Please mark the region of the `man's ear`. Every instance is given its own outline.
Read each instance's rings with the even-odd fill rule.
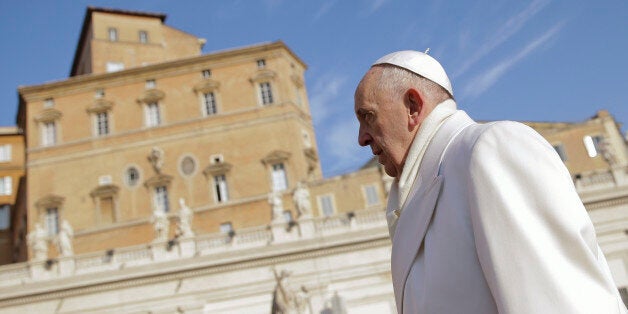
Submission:
[[[405,97],[405,101],[408,112],[408,128],[413,129],[420,124],[419,118],[421,113],[423,109],[424,104],[422,96],[415,88],[411,88],[406,91]]]

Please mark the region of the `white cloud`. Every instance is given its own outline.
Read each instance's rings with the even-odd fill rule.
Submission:
[[[323,147],[325,154],[324,158],[329,160],[325,163],[331,167],[325,172],[329,175],[335,175],[343,173],[350,170],[354,170],[360,167],[371,157],[371,153],[370,149],[359,146],[357,139],[359,126],[356,119],[345,120],[344,118],[342,123],[338,123],[331,125],[321,134],[324,138],[322,139]]]
[[[335,0],[331,1],[327,1],[323,3],[319,9],[314,15],[313,20],[315,21],[322,17],[324,15],[335,5],[337,1]]]
[[[327,74],[320,77],[315,83],[310,94],[310,105],[315,125],[318,125],[327,119],[334,111],[335,101],[345,86],[347,81],[347,76],[338,76],[334,74]]]
[[[488,70],[470,80],[462,92],[463,97],[475,98],[483,93],[495,84],[500,77],[504,75],[507,71],[552,38],[562,29],[564,22],[560,22],[543,34],[526,45],[523,50],[522,50],[514,56],[507,58]]]
[[[549,2],[548,0],[536,0],[531,3],[522,11],[507,20],[504,24],[497,28],[496,34],[479,46],[481,47],[467,58],[461,67],[459,67],[452,77],[457,77],[463,74],[472,66],[483,57],[505,42],[518,32],[532,18],[544,8]]]

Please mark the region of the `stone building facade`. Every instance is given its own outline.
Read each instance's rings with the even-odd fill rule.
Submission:
[[[25,145],[16,159],[26,163],[25,179],[14,183],[10,232],[14,237],[4,251],[10,250],[13,264],[0,267],[0,312],[247,313],[268,313],[273,306],[300,313],[395,313],[389,263],[390,245],[384,214],[385,203],[391,180],[374,161],[352,173],[323,179],[304,79],[306,65],[281,41],[201,55],[204,40],[165,25],[166,15],[89,7],[86,13],[69,79],[19,88],[18,129]],[[619,289],[628,286],[625,268],[628,260],[628,212],[627,145],[613,116],[602,110],[596,116],[581,123],[528,123],[549,140],[561,155],[594,222],[602,249],[606,253]]]

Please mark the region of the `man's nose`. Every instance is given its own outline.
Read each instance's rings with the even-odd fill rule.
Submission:
[[[372,140],[372,139],[369,133],[365,131],[363,127],[361,126],[360,125],[358,137],[358,141],[360,146],[366,146],[370,144]]]

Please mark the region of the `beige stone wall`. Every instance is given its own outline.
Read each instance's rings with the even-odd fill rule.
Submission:
[[[106,62],[122,62],[125,69],[196,56],[200,55],[202,44],[197,37],[174,29],[164,25],[159,18],[150,16],[121,15],[115,13],[94,11],[92,15],[92,22],[90,26],[83,55],[84,73],[106,73]],[[118,39],[115,43],[109,40],[109,28],[117,28]],[[140,30],[146,32],[149,40],[145,43],[140,43],[139,34]]]
[[[324,214],[318,197],[325,195],[332,195],[337,213],[346,213],[368,209],[384,209],[386,205],[387,195],[384,189],[381,173],[379,167],[369,167],[371,168],[362,169],[355,172],[344,175],[334,177],[311,184],[310,189],[313,213],[316,217]],[[379,202],[368,206],[367,201],[365,188],[369,185],[374,186],[376,191]]]
[[[197,211],[194,227],[196,233],[218,232],[221,222],[231,222],[236,229],[269,224],[272,212],[266,196],[272,189],[271,168],[273,158],[279,156],[284,165],[288,186],[285,197],[286,210],[292,209],[290,192],[299,181],[321,180],[322,174],[316,154],[316,143],[307,99],[297,100],[298,96],[306,96],[303,85],[304,66],[282,43],[253,48],[244,53],[240,51],[189,59],[181,64],[175,62],[146,67],[139,70],[77,78],[62,82],[22,89],[21,93],[26,102],[25,120],[28,139],[29,179],[27,204],[30,229],[37,222],[44,223],[45,207],[37,205],[50,196],[61,197],[60,218],[68,220],[75,230],[75,252],[80,253],[150,242],[153,236],[151,221],[154,187],[145,184],[158,175],[147,158],[153,147],[158,147],[164,151],[162,174],[169,176],[168,193],[172,224],[170,235],[174,236],[178,199],[183,198],[190,207]],[[214,175],[210,171],[214,155],[221,155],[231,167],[226,173],[230,200],[226,203],[218,203],[214,195]],[[145,127],[144,115],[145,97],[158,93],[162,124],[156,127]],[[99,137],[94,134],[94,116],[90,109],[107,102],[111,134]],[[56,112],[57,144],[50,147],[41,146],[41,120],[52,112]],[[204,117],[201,95],[208,87],[215,93],[218,103],[218,114]],[[116,190],[112,195],[116,207],[112,219],[103,214],[98,193],[104,189]],[[264,107],[259,100],[258,82],[271,82],[274,102]],[[125,177],[128,167],[135,167],[140,173],[139,185],[131,187],[127,183]],[[179,166],[184,157],[192,157],[197,168],[189,175],[183,174]],[[98,182],[104,176],[108,176],[112,182],[104,188]],[[146,90],[147,79],[155,80],[155,89]],[[204,79],[200,73],[209,68],[212,74],[210,79]],[[102,99],[95,99],[96,89],[103,89],[105,94]],[[266,60],[266,66],[260,70],[256,62],[260,59]],[[44,103],[50,98],[54,100],[52,108],[45,108]],[[304,132],[310,137],[309,144],[304,139]]]

